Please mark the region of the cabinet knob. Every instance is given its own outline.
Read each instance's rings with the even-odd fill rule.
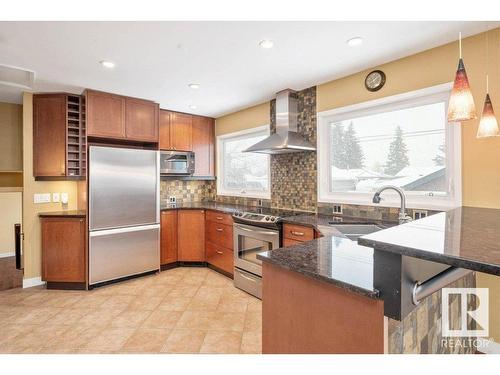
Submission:
[[[222,256],[223,252],[222,251],[216,250],[217,255],[218,254],[221,254]]]
[[[304,233],[303,232],[291,231],[291,234],[297,236],[304,236]]]
[[[216,231],[221,232],[223,231],[223,228],[216,228]]]

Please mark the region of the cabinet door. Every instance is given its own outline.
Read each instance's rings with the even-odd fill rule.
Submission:
[[[86,277],[85,239],[86,235],[85,230],[85,219],[81,218],[44,218],[41,220],[42,230],[42,279],[51,282],[85,282]]]
[[[131,98],[126,98],[126,135],[127,139],[148,142],[158,142],[158,113],[159,109],[158,104],[148,101]]]
[[[107,93],[99,92],[88,90],[86,93],[86,110],[87,130],[88,136],[123,139],[126,137],[125,126],[125,98],[120,96]]]
[[[50,176],[48,177],[66,176],[66,95],[60,94],[48,94],[46,95],[34,95],[33,102],[33,176],[38,177]]]
[[[178,223],[177,222],[177,210],[171,210],[167,211],[163,211],[161,214],[161,257],[160,261],[161,265],[176,262],[178,258],[177,253],[178,253],[177,240]]]
[[[214,121],[210,118],[198,116],[193,116],[192,125],[192,149],[195,153],[195,169],[194,176],[214,176]]]
[[[171,150],[172,146],[171,145],[171,128],[170,124],[171,118],[171,112],[164,110],[159,110],[159,148],[162,150]]]
[[[178,210],[178,261],[205,261],[205,215],[204,210]]]
[[[177,113],[171,113],[170,122],[170,127],[171,145],[173,150],[186,151],[192,151],[192,116],[187,114]]]

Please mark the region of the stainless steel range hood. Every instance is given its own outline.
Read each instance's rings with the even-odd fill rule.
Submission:
[[[244,152],[252,152],[270,154],[279,154],[308,151],[315,151],[316,147],[297,133],[298,127],[297,121],[298,117],[296,92],[290,89],[286,89],[277,93],[276,100],[276,133],[244,150]]]

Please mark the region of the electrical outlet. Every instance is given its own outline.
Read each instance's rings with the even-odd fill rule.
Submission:
[[[333,210],[332,208],[333,214],[340,214],[341,216],[342,212],[342,205],[333,205]]]
[[[172,204],[175,204],[176,202],[176,197],[174,196],[168,196],[168,202]]]
[[[50,203],[51,201],[51,194],[49,193],[36,193],[38,194],[34,194],[34,202],[35,204],[46,203]]]
[[[60,195],[62,205],[63,204],[68,204],[69,198],[68,193],[61,193]]]
[[[424,210],[413,210],[413,219],[416,220],[424,218],[428,216],[428,211]]]
[[[60,201],[60,194],[58,193],[52,193],[52,202],[56,203]]]

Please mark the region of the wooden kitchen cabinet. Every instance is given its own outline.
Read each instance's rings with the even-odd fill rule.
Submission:
[[[225,272],[233,276],[234,268],[234,255],[233,251],[217,245],[207,241],[206,246],[206,253],[207,263],[208,263]]]
[[[180,261],[205,262],[205,210],[187,210],[178,210],[178,260]]]
[[[151,142],[155,143],[158,142],[158,124],[159,108],[158,104],[150,101],[131,98],[126,98],[125,134],[127,139],[136,141]]]
[[[33,176],[37,179],[51,179],[82,178],[86,172],[86,143],[84,114],[84,104],[82,96],[62,93],[55,94],[34,94],[33,99]]]
[[[311,240],[315,238],[315,232],[313,228],[305,226],[285,223],[283,226],[283,238],[295,241],[303,242]]]
[[[49,288],[51,283],[75,283],[81,287],[85,287],[86,277],[86,248],[85,244],[86,232],[85,218],[77,217],[42,217],[41,222],[42,252],[42,280],[47,282]]]
[[[171,137],[170,133],[171,125],[170,127],[171,115],[170,111],[160,109],[159,114],[159,146],[160,150],[172,150],[171,141]]]
[[[170,119],[170,141],[171,149],[178,151],[192,151],[192,115],[181,113],[171,112]]]
[[[178,258],[178,219],[177,210],[168,210],[166,211],[162,211],[161,216],[161,255],[160,264],[163,265],[172,263],[177,262]]]
[[[215,148],[214,141],[215,137],[214,132],[214,120],[210,118],[198,116],[193,116],[192,125],[192,150],[195,154],[195,169],[194,176],[200,176],[215,177],[215,171],[214,164],[215,154],[214,150]]]
[[[218,211],[209,211],[206,212],[206,253],[207,263],[224,272],[229,275],[233,275],[234,271],[233,232],[233,220],[230,214],[226,214]]]
[[[126,139],[125,125],[126,111],[126,102],[125,97],[108,93],[90,90],[86,90],[86,106],[87,128],[88,136],[101,138]]]

